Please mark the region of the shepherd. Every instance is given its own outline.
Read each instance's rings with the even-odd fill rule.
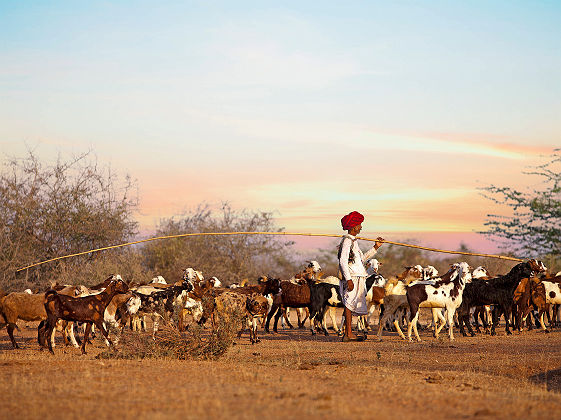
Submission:
[[[369,314],[366,302],[366,282],[367,274],[365,265],[367,266],[370,259],[374,257],[378,249],[383,244],[384,239],[379,237],[372,248],[363,254],[358,245],[356,236],[360,233],[364,219],[363,215],[356,210],[344,216],[341,220],[342,228],[348,232],[343,237],[339,246],[338,252],[339,266],[341,275],[340,286],[340,292],[344,306],[345,332],[342,341],[346,342],[353,341],[362,341],[366,338],[363,336],[357,337],[352,331],[352,315],[360,316]]]

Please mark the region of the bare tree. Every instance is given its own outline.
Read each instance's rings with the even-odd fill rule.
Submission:
[[[125,241],[137,233],[137,223],[133,218],[133,211],[138,204],[134,183],[128,176],[121,180],[112,171],[110,167],[100,167],[90,151],[64,161],[59,157],[54,164],[43,164],[33,152],[29,151],[25,158],[8,158],[0,174],[0,255],[0,267],[2,286],[9,288],[14,279],[14,270],[29,263]],[[46,264],[24,274],[36,282],[42,275],[56,273],[57,264]],[[66,267],[84,262],[84,258],[64,261]]]
[[[233,236],[209,236],[178,238],[152,242],[146,245],[143,250],[149,268],[171,280],[177,280],[184,268],[191,267],[203,271],[205,277],[216,276],[227,284],[247,278],[253,279],[263,274],[271,273],[284,274],[294,271],[291,247],[293,243],[268,235],[237,235]],[[235,210],[227,203],[222,203],[217,211],[207,204],[200,205],[193,211],[178,218],[168,218],[161,221],[157,232],[158,236],[200,232],[238,232],[257,231],[278,232],[283,231],[275,226],[272,212],[257,212],[246,210]]]

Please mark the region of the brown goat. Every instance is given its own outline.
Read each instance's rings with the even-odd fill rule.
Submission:
[[[2,329],[5,325],[13,347],[17,350],[19,347],[13,335],[14,330],[18,328],[17,323],[18,320],[29,321],[41,321],[46,319],[47,315],[44,305],[44,293],[35,294],[31,294],[24,292],[14,292],[0,298],[0,329]],[[63,337],[66,344],[70,341],[73,345],[77,346],[73,333],[72,325],[68,325],[64,320],[57,325],[57,329],[62,331]],[[54,341],[54,329],[52,335],[48,337],[51,342]]]
[[[120,277],[118,279],[112,280],[108,283],[104,291],[99,294],[75,298],[58,294],[56,291],[52,290],[45,293],[45,301],[44,305],[47,313],[47,322],[39,331],[38,337],[40,346],[45,347],[45,337],[49,337],[53,330],[58,319],[62,319],[68,321],[77,321],[86,323],[86,328],[81,349],[83,354],[87,354],[85,348],[93,323],[101,331],[108,342],[113,345],[108,335],[104,322],[104,313],[107,306],[117,293],[127,293],[128,287]],[[50,352],[54,354],[50,340],[48,346]]]
[[[287,307],[302,308],[309,308],[311,301],[310,283],[311,285],[314,281],[313,272],[305,272],[303,278],[306,282],[303,284],[296,284],[290,281],[280,281],[280,293],[273,296],[273,304],[267,316],[267,319],[264,330],[269,333],[269,326],[271,318],[275,316],[273,331],[276,332],[279,318]],[[291,323],[287,324],[292,328]]]
[[[527,318],[533,306],[535,306],[538,310],[538,318],[541,326],[545,333],[549,333],[549,330],[545,327],[544,320],[544,316],[549,307],[546,301],[546,296],[545,287],[540,278],[536,277],[532,277],[530,278],[523,278],[515,290],[513,300],[516,306],[516,323],[515,327],[520,331],[521,325]]]

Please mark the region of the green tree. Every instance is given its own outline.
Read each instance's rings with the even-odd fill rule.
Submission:
[[[510,187],[500,187],[492,185],[482,188],[482,195],[496,203],[510,207],[511,215],[488,214],[485,224],[488,228],[481,233],[500,243],[502,248],[520,256],[531,257],[538,257],[549,256],[557,259],[561,254],[561,149],[555,149],[546,163],[534,167],[522,173],[539,178],[538,188],[523,191]]]

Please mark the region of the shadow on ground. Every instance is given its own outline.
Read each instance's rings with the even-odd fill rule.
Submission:
[[[561,369],[554,369],[534,375],[530,376],[529,379],[532,382],[539,385],[546,385],[547,390],[557,393],[561,393]]]

